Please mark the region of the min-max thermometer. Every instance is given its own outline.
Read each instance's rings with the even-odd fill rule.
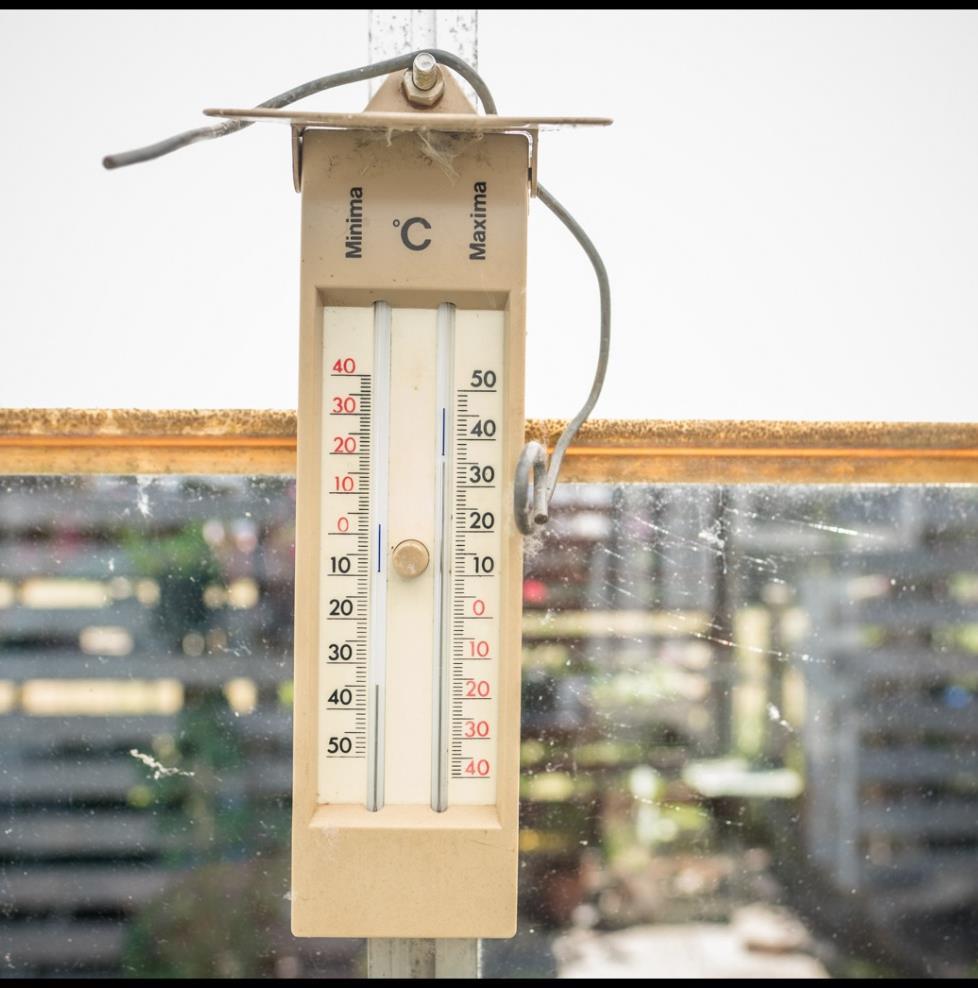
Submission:
[[[522,536],[544,522],[563,452],[598,397],[607,356],[609,306],[603,266],[581,229],[536,181],[539,128],[608,120],[497,117],[487,89],[471,68],[450,54],[426,51],[319,80],[251,110],[208,110],[226,121],[105,162],[111,167],[135,162],[266,119],[283,119],[292,126],[295,183],[303,198],[297,479],[292,914],[295,935],[424,938],[507,937],[516,929],[520,695]],[[586,247],[598,273],[602,305],[602,339],[598,370],[588,402],[557,442],[549,469],[543,448],[523,442],[527,205],[536,192]],[[311,91],[391,72],[363,114],[292,113],[279,108]],[[489,113],[477,115],[441,62],[457,70],[474,86]]]

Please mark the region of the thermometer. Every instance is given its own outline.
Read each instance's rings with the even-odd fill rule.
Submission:
[[[471,67],[447,52],[421,52],[314,80],[250,110],[210,110],[224,121],[103,160],[110,169],[139,162],[269,119],[291,125],[294,182],[302,203],[296,550],[292,924],[295,935],[400,938],[507,937],[516,930],[520,721],[522,536],[544,522],[564,451],[600,393],[607,358],[610,306],[605,269],[583,230],[537,182],[537,140],[541,126],[608,124],[610,120],[497,116],[488,89]],[[589,399],[556,443],[549,467],[542,446],[523,443],[527,212],[535,193],[572,232],[594,263],[601,294],[602,332],[597,371]],[[280,108],[313,92],[391,72],[363,114],[288,111]],[[453,67],[473,86],[488,113],[479,116],[440,62]]]
[[[417,938],[510,937],[516,930],[522,574],[522,533],[547,516],[543,449],[524,448],[524,376],[527,213],[534,182],[536,122],[475,114],[447,72],[437,108],[421,112],[407,97],[402,73],[392,75],[360,116],[251,110],[253,119],[283,115],[290,123],[303,211],[296,560],[295,773],[293,816],[293,931],[300,935]]]
[[[298,934],[343,936],[464,937],[513,935],[516,918],[522,552],[512,493],[523,437],[523,354],[529,138],[521,133],[426,134],[306,128],[300,141],[303,222],[297,518],[295,756],[293,843],[293,926]]]

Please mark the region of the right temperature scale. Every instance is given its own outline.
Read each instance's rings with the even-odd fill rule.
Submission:
[[[441,781],[436,809],[452,804],[495,804],[498,727],[499,636],[501,551],[500,525],[504,516],[501,447],[503,417],[502,340],[502,313],[470,311],[456,314],[454,377],[451,440],[452,462],[446,472],[452,480],[450,494],[451,516],[446,527],[447,618],[446,628],[450,661],[448,778]]]

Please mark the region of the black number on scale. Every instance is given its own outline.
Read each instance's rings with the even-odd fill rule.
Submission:
[[[352,742],[350,738],[344,737],[341,738],[333,737],[328,738],[327,751],[330,754],[348,754],[352,749]]]
[[[331,643],[329,646],[329,652],[328,657],[330,661],[338,661],[336,660],[349,661],[352,657],[352,645],[348,644],[339,644]]]
[[[475,388],[482,388],[491,389],[495,387],[497,377],[495,372],[491,370],[473,370],[470,387]]]
[[[330,558],[331,573],[336,574],[348,574],[351,569],[351,558],[347,556],[336,557],[334,556]]]
[[[352,691],[348,688],[342,688],[333,691],[328,698],[328,703],[349,706],[352,702],[353,696]]]
[[[471,428],[471,434],[478,437],[492,438],[496,432],[496,423],[491,419],[482,420],[478,418]]]
[[[494,515],[490,512],[481,512],[474,510],[469,512],[469,529],[476,530],[492,530],[494,525]]]
[[[344,598],[343,600],[331,599],[330,604],[329,616],[350,616],[353,612],[354,605],[352,600],[348,598]]]
[[[470,464],[469,466],[471,481],[474,484],[492,484],[495,474],[494,467],[490,466],[481,466],[477,464]]]
[[[489,555],[485,556],[480,556],[476,554],[474,556],[475,574],[491,574],[494,570],[494,566],[495,562],[493,557]]]

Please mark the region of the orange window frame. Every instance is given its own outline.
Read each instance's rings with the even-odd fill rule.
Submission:
[[[561,478],[565,482],[760,484],[941,484],[978,483],[978,424],[954,423],[597,420],[585,424],[565,460]],[[295,470],[296,413],[270,410],[124,410],[0,409],[0,474],[293,474]],[[530,420],[525,435],[552,447],[564,424],[557,420]]]

